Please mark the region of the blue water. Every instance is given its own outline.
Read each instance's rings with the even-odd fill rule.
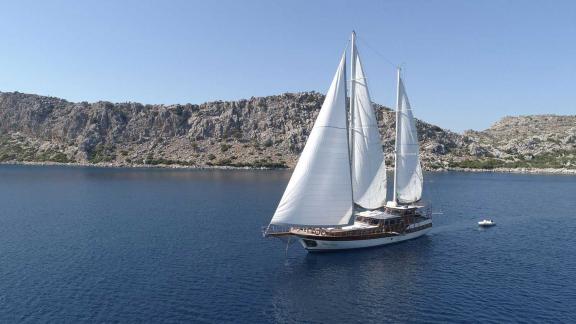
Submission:
[[[308,254],[298,245],[291,246],[287,253],[281,241],[261,238],[261,227],[268,223],[290,175],[290,171],[209,171],[0,166],[0,322],[213,322],[254,323],[258,322],[367,323],[398,322],[576,322],[576,177],[562,176],[469,173],[426,173],[425,195],[436,211],[433,231],[423,238],[392,246],[359,251],[323,254]],[[493,218],[499,225],[485,230],[477,229],[476,222],[485,217]]]

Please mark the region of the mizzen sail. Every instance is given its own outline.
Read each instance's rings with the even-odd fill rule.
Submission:
[[[372,209],[378,208],[384,206],[386,202],[386,169],[380,136],[375,113],[373,108],[368,89],[366,76],[364,72],[358,52],[354,48],[353,52],[355,67],[351,86],[354,87],[354,95],[351,115],[352,119],[351,123],[352,141],[352,178],[354,197],[355,203],[365,208]]]
[[[348,224],[352,215],[352,193],[347,123],[346,102],[345,56],[343,56],[319,114],[311,131],[307,142],[270,224],[317,226],[331,226]]]
[[[423,179],[419,156],[419,145],[416,126],[412,111],[400,74],[398,74],[397,128],[396,150],[395,185],[395,193],[396,201],[400,203],[412,203],[420,200],[422,195]]]

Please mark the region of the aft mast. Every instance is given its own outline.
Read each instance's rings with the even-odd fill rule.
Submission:
[[[390,205],[394,208],[397,204],[397,186],[398,164],[399,142],[400,138],[399,133],[400,135],[399,128],[400,130],[399,119],[399,112],[401,105],[400,82],[400,76],[401,70],[398,66],[397,71],[397,99],[396,103],[395,138],[394,161],[395,159],[394,170],[394,181],[393,194],[393,198]]]

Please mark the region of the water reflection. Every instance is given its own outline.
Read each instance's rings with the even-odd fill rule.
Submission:
[[[403,298],[408,301],[411,296],[419,295],[423,289],[420,276],[434,254],[434,240],[427,236],[415,240],[390,246],[333,253],[307,253],[303,256],[298,253],[296,257],[289,258],[284,272],[280,275],[274,288],[274,298],[275,320],[279,322],[296,321],[326,322],[333,316],[334,312],[338,312],[338,318],[346,322],[358,321],[360,315],[354,310],[362,309],[362,319],[371,320],[396,318],[401,311],[393,315],[387,305],[394,305],[399,308],[398,299]]]
[[[41,179],[63,181],[70,179],[74,181],[78,179],[92,179],[101,181],[114,180],[154,180],[156,179],[166,181],[226,181],[239,182],[262,183],[283,181],[287,182],[291,174],[291,170],[245,170],[241,169],[237,170],[215,169],[173,169],[151,168],[107,168],[91,167],[69,166],[37,166],[3,165],[0,169],[0,174],[3,180],[5,179],[24,180],[28,179],[43,180]]]

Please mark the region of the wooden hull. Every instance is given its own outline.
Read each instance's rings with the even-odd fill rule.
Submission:
[[[432,220],[428,218],[428,220],[418,223],[415,229],[406,233],[393,235],[393,234],[370,235],[354,237],[323,237],[303,235],[297,235],[302,246],[309,252],[322,252],[363,248],[367,248],[397,243],[417,238],[425,234],[431,230],[432,226]]]

